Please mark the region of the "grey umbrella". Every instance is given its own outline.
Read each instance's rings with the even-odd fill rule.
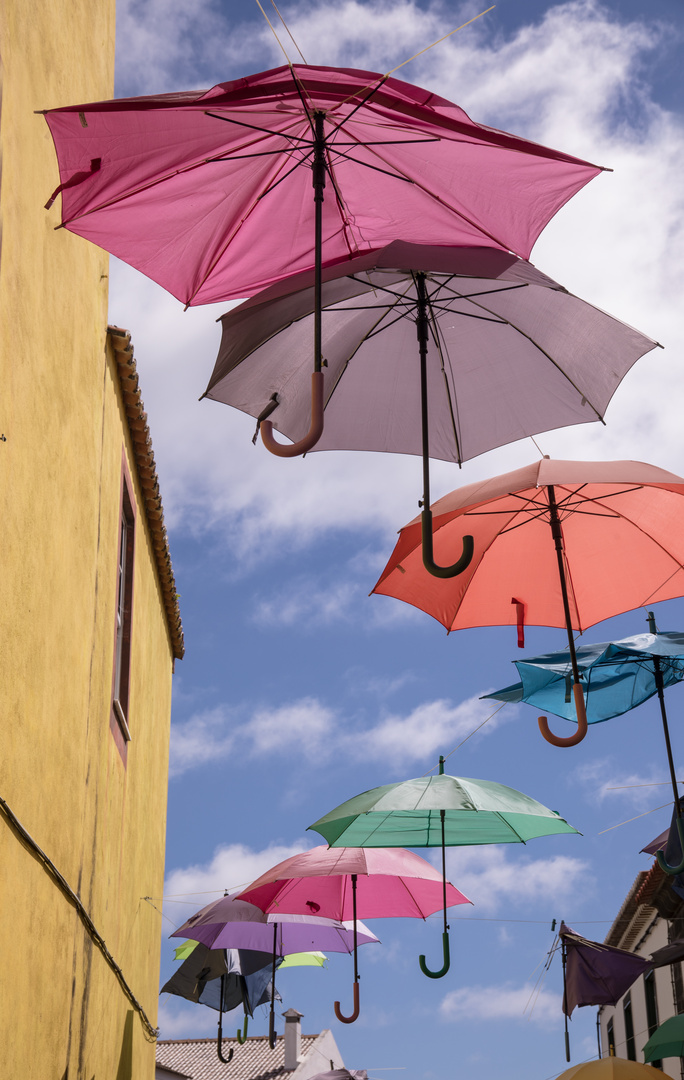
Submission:
[[[433,561],[428,458],[462,462],[494,448],[549,429],[600,420],[618,384],[637,359],[658,343],[573,295],[522,258],[490,248],[423,246],[396,241],[383,249],[325,270],[321,286],[325,375],[324,429],[314,449],[349,449],[423,455],[423,553],[426,566],[436,577],[453,576],[467,567],[472,546],[465,540],[463,556],[453,567],[437,567]],[[204,396],[232,405],[296,441],[304,437],[310,423],[310,339],[315,307],[313,274],[305,272],[269,288],[222,316],[223,336],[216,364]]]

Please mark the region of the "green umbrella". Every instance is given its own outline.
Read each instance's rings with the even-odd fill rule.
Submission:
[[[684,1014],[679,1014],[670,1018],[660,1025],[650,1037],[644,1047],[644,1059],[646,1063],[653,1061],[659,1061],[664,1058],[684,1056]]]
[[[494,782],[453,776],[444,773],[444,758],[440,756],[439,775],[426,776],[375,788],[354,797],[323,816],[309,828],[322,834],[331,847],[441,847],[444,894],[443,968],[435,973],[425,966],[425,956],[419,957],[421,969],[428,977],[439,978],[446,974],[450,965],[446,901],[445,847],[499,843],[524,843],[531,838],[560,833],[578,833],[560,815],[515,789]]]
[[[324,967],[328,958],[324,953],[317,951],[312,952],[292,953],[285,957],[279,969],[281,971],[286,968],[298,966],[315,966]]]

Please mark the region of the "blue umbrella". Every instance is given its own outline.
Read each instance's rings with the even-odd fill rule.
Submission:
[[[649,632],[613,642],[582,645],[575,649],[580,682],[584,692],[587,723],[598,723],[627,712],[657,693],[659,699],[674,798],[678,830],[684,852],[684,831],[664,700],[664,688],[684,679],[684,632],[658,632],[653,614],[649,613]],[[485,696],[510,703],[523,701],[570,720],[575,720],[572,688],[575,681],[569,650],[514,661],[522,681]],[[684,857],[679,865],[669,867],[661,850],[655,854],[662,869],[673,876],[684,872]]]

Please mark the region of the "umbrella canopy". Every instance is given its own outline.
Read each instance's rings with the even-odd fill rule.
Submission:
[[[557,1076],[555,1080],[662,1080],[663,1075],[661,1071],[650,1066],[637,1062],[612,1056],[573,1066]]]
[[[438,775],[421,777],[372,789],[350,799],[325,815],[309,827],[323,835],[331,847],[441,847],[444,924],[443,935],[443,967],[434,973],[427,967],[424,955],[419,958],[421,969],[429,978],[441,978],[450,968],[450,955],[447,916],[445,846],[519,842],[545,835],[577,831],[555,812],[516,790],[493,782],[444,775],[444,758],[440,757]]]
[[[293,64],[218,85],[210,89],[76,105],[45,111],[58,156],[63,225],[142,271],[188,305],[248,296],[283,277],[315,266],[313,177],[319,203],[327,180],[330,193],[323,207],[320,239],[325,263],[338,262],[401,238],[422,243],[484,244],[528,257],[536,238],[559,208],[601,170],[588,162],[473,122],[459,107],[429,91],[374,72]]]
[[[589,462],[553,461],[546,458],[530,466],[455,490],[432,506],[435,556],[442,562],[461,550],[468,536],[474,552],[468,567],[457,577],[437,582],[422,566],[420,517],[403,528],[395,548],[373,592],[395,596],[426,611],[451,630],[465,627],[518,623],[520,644],[524,623],[566,627],[573,675],[573,693],[579,725],[577,734],[566,739],[551,736],[545,718],[540,723],[545,737],[559,745],[571,745],[583,738],[587,725],[573,633],[626,610],[684,594],[684,479],[642,462]]]
[[[270,1002],[272,990],[270,985],[272,960],[272,953],[247,950],[234,950],[212,949],[194,941],[195,947],[180,967],[162,987],[160,993],[168,993],[206,1005],[218,1011],[228,1012],[242,1005],[246,1014],[252,1016],[254,1008],[258,1005]]]
[[[565,924],[561,924],[559,934],[565,953],[563,1011],[569,1017],[575,1007],[604,1004],[614,1005],[639,976],[653,967],[652,961],[626,950],[620,949],[584,938]]]
[[[620,380],[640,356],[655,347],[655,341],[577,298],[526,261],[493,248],[433,246],[396,241],[371,254],[365,254],[323,271],[322,294],[324,355],[326,359],[325,428],[314,449],[349,449],[422,454],[420,362],[416,331],[422,274],[427,317],[426,376],[430,423],[428,456],[460,463],[493,448],[545,430],[601,419]],[[275,400],[270,416],[274,428],[296,441],[308,431],[310,411],[310,342],[316,302],[313,274],[306,272],[268,289],[222,316],[222,343],[205,395],[258,417]]]
[[[171,937],[190,937],[212,948],[235,948],[268,951],[282,957],[290,953],[322,949],[334,952],[352,952],[354,932],[340,921],[307,915],[278,914],[267,915],[254,905],[233,896],[225,896],[208,905],[187,920]],[[362,924],[358,932],[359,944],[378,942],[378,938]]]
[[[631,710],[657,693],[654,658],[658,658],[664,688],[684,680],[684,632],[659,632],[640,634],[616,641],[580,645],[575,649],[584,693],[587,723],[602,722]],[[484,696],[513,703],[523,701],[567,719],[575,719],[570,697],[572,671],[569,650],[514,661],[522,681]]]
[[[328,958],[323,952],[317,951],[289,954],[283,959],[280,969],[302,966],[324,967]]]
[[[645,1062],[658,1061],[668,1057],[684,1057],[684,1014],[679,1014],[670,1018],[660,1025],[649,1038],[643,1049]]]
[[[264,874],[239,895],[268,913],[282,912],[323,915],[340,920],[352,919],[352,876],[357,876],[356,891],[357,914],[364,918],[409,917],[426,918],[442,907],[442,877],[438,870],[415,853],[399,849],[331,848],[320,846],[287,859]],[[449,883],[447,889],[448,907],[471,902],[457,889]]]

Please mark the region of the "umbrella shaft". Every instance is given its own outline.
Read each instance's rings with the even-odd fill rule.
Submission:
[[[659,701],[670,774],[673,791],[675,811],[678,818],[681,816],[681,812],[675,768],[672,751],[664,697],[664,683],[659,658],[654,655],[654,667],[656,688]]]
[[[427,293],[424,274],[418,272],[415,276],[417,292],[417,316],[416,321],[419,346],[420,366],[422,450],[423,466],[423,508],[428,511],[430,506],[429,447],[427,376],[428,322],[428,316]]]
[[[440,810],[441,828],[442,869],[443,905],[444,933],[448,933],[447,914],[446,881],[445,824],[445,809]]]
[[[322,332],[321,328],[322,310],[322,214],[326,176],[326,143],[324,129],[324,112],[316,110],[314,114],[314,143],[313,176],[315,211],[315,271],[314,294],[314,372],[320,372],[322,367]]]
[[[565,619],[574,682],[577,686],[580,681],[569,602],[563,550],[563,542],[561,526],[553,484],[547,487],[549,503],[551,529],[555,544]]]

